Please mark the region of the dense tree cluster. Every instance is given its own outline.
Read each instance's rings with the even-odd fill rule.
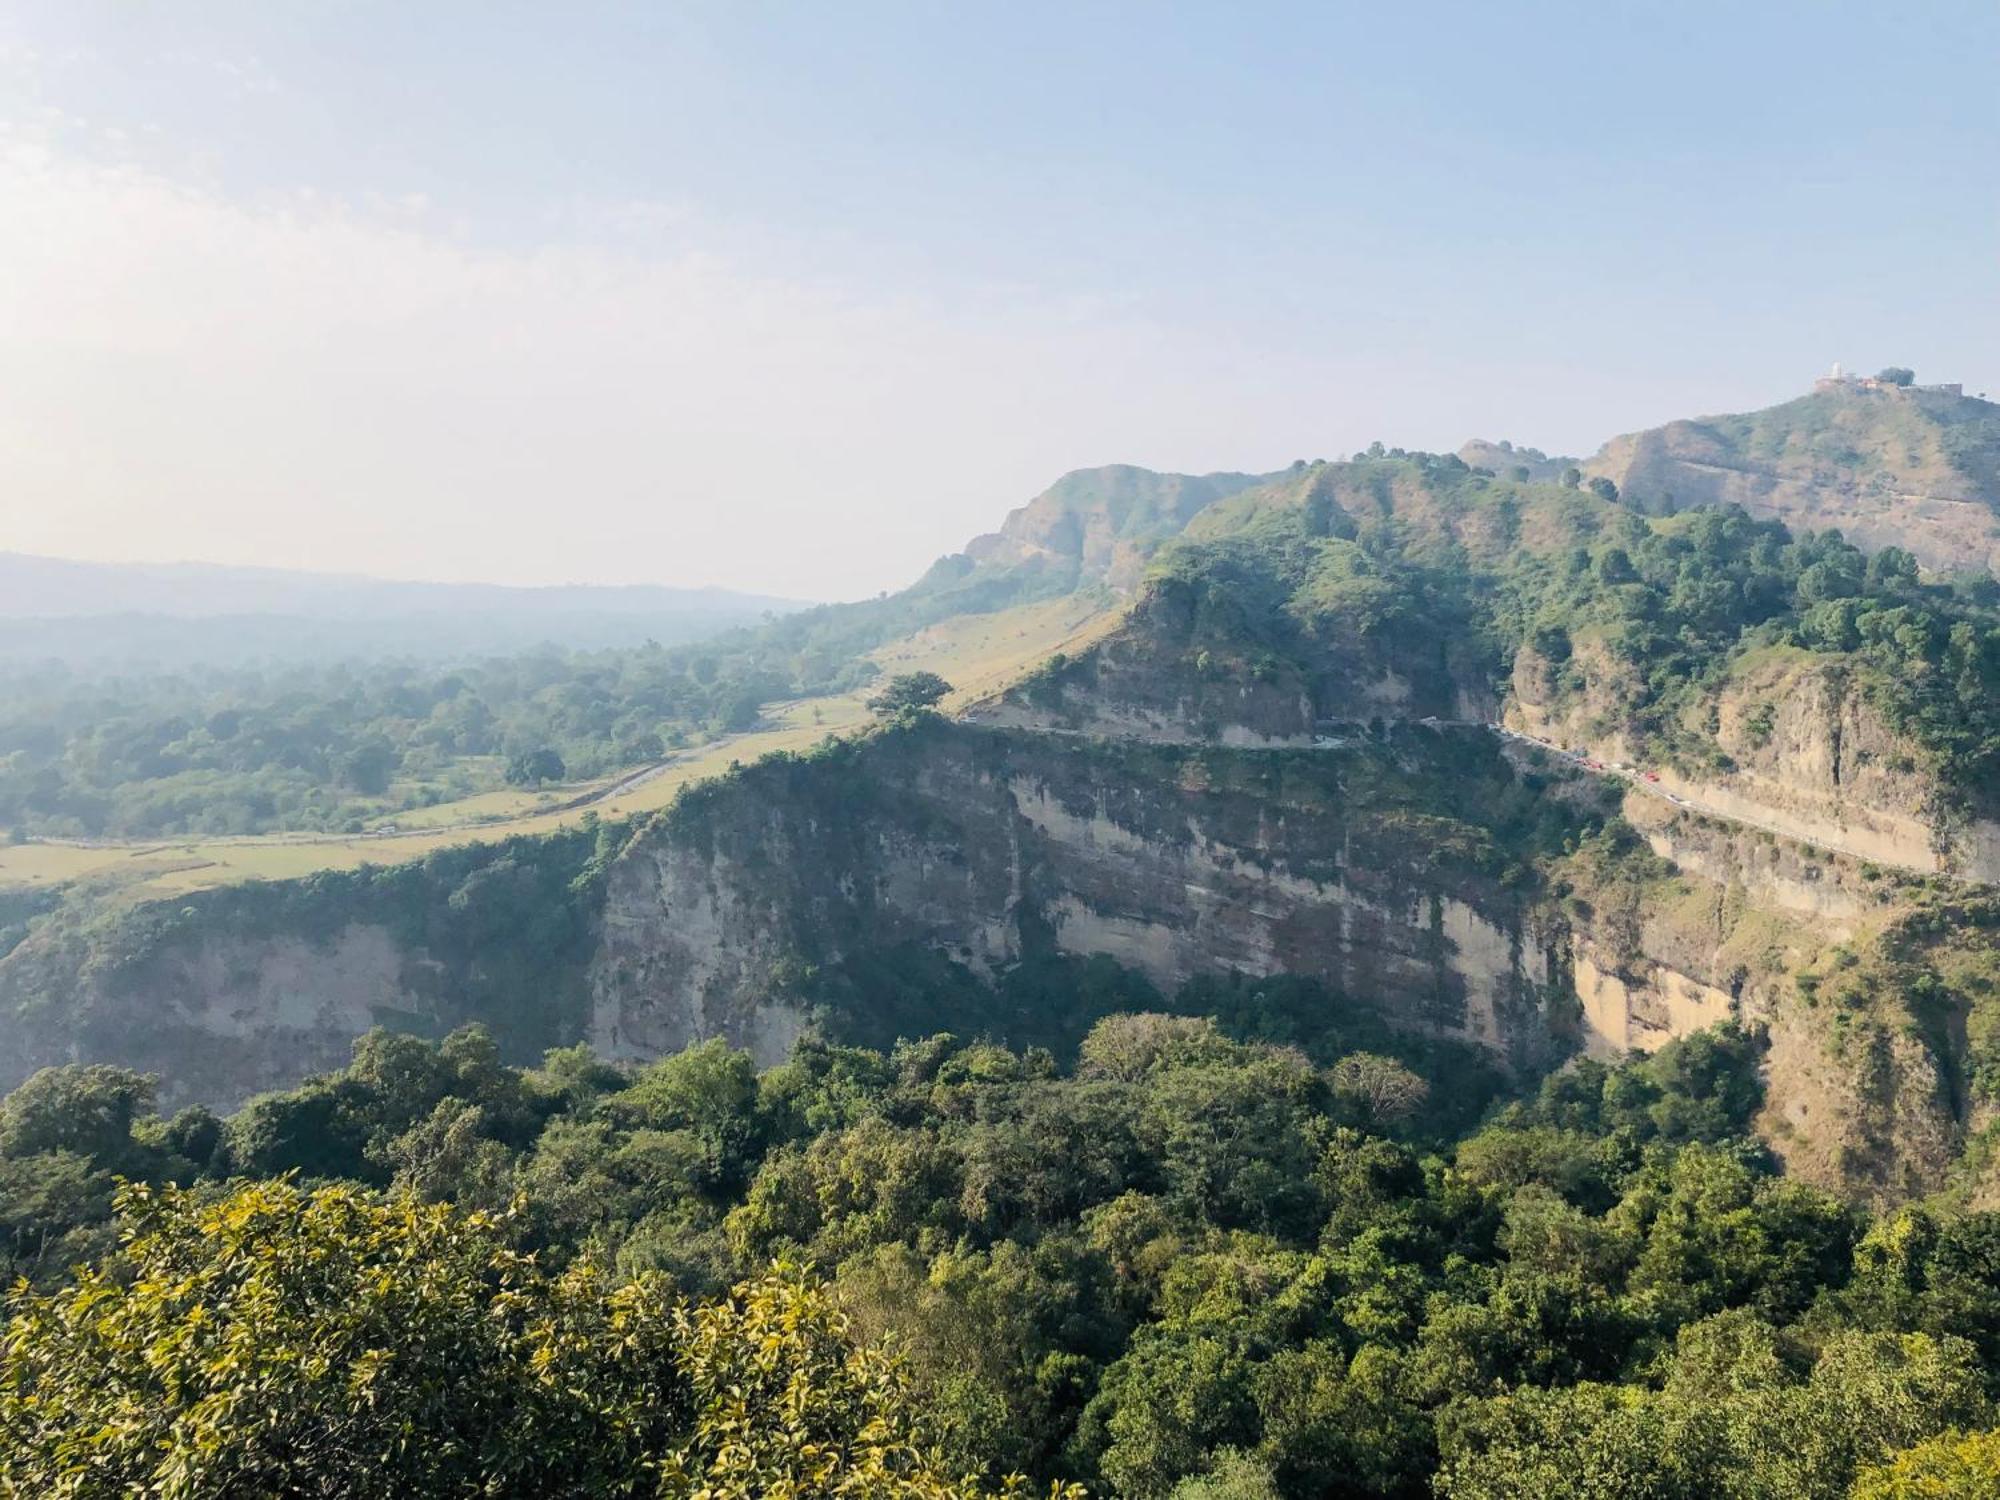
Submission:
[[[1755,1037],[1727,1028],[1615,1067],[1580,1061],[1523,1093],[1465,1105],[1458,1054],[1364,1050],[1311,1018],[1329,1002],[1282,985],[1208,997],[1223,1016],[1117,1013],[1093,1027],[1071,1060],[940,1035],[879,1051],[810,1041],[767,1071],[718,1041],[634,1071],[564,1048],[533,1070],[504,1067],[476,1029],[436,1043],[375,1031],[345,1070],[220,1118],[197,1108],[159,1119],[146,1080],[110,1067],[40,1073],[0,1106],[0,1203],[13,1264],[43,1288],[15,1294],[0,1371],[0,1410],[16,1493],[97,1494],[144,1476],[167,1493],[272,1493],[307,1475],[322,1493],[697,1493],[942,1494],[1019,1473],[1137,1500],[1272,1496],[1876,1497],[1939,1494],[1937,1475],[1999,1483],[2000,1215],[1911,1207],[1876,1217],[1782,1176],[1746,1132],[1760,1101]]]
[[[869,707],[879,715],[890,716],[903,712],[920,711],[934,708],[952,689],[952,685],[937,673],[926,671],[896,675],[869,699]]]
[[[600,775],[709,736],[748,728],[764,702],[791,690],[789,663],[751,653],[641,648],[595,653],[546,652],[484,661],[453,670],[391,662],[214,669],[103,678],[58,667],[11,669],[0,689],[0,825],[43,834],[138,836],[160,833],[246,834],[276,828],[357,829],[364,818],[501,786]]]
[[[259,1182],[214,1198],[134,1187],[121,1195],[122,1248],[111,1268],[80,1270],[74,1283],[50,1294],[16,1293],[0,1358],[0,1492],[65,1498],[142,1493],[180,1500],[336,1495],[354,1500],[485,1496],[758,1500],[773,1496],[876,1496],[901,1500],[978,1500],[989,1491],[946,1473],[898,1363],[856,1342],[825,1289],[784,1266],[697,1305],[655,1273],[619,1278],[585,1257],[554,1274],[507,1245],[504,1221],[396,1196],[382,1201],[349,1188]],[[1015,1478],[992,1493],[1018,1494]]]

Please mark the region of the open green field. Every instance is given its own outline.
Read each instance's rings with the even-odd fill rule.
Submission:
[[[588,788],[580,787],[573,790],[531,791],[514,788],[498,789],[424,807],[405,810],[373,820],[369,831],[438,829],[471,822],[528,816]]]
[[[485,793],[384,819],[396,829],[362,836],[286,834],[82,846],[40,842],[0,846],[0,886],[52,886],[85,879],[114,882],[132,899],[160,898],[244,880],[297,878],[318,870],[400,863],[448,846],[551,831],[586,817],[625,818],[665,808],[685,786],[776,751],[803,751],[830,735],[852,732],[870,720],[863,692],[772,705],[761,728],[681,753],[644,781],[579,807],[555,809],[589,788],[537,793],[510,790]],[[1072,595],[991,614],[960,616],[891,643],[871,654],[887,674],[932,670],[955,684],[944,706],[952,712],[989,695],[1057,649],[1074,648],[1107,628],[1118,612],[1101,600]],[[598,783],[607,789],[633,777],[629,770]]]

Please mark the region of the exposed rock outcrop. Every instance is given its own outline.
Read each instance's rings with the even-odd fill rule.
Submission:
[[[585,979],[601,897],[596,834],[577,829],[538,839],[447,850],[414,864],[207,891],[176,901],[126,906],[94,903],[86,892],[39,923],[0,963],[0,1089],[40,1067],[80,1061],[117,1063],[159,1075],[162,1105],[202,1102],[225,1107],[346,1062],[354,1038],[375,1024],[437,1036],[468,1021],[486,1023],[512,1061],[533,1062],[545,1048],[579,1040],[589,1024]]]
[[[1072,572],[1077,581],[1102,581],[1119,590],[1132,587],[1158,544],[1179,533],[1196,514],[1217,501],[1261,482],[1260,476],[1224,472],[1200,476],[1160,473],[1127,465],[1114,465],[1070,472],[1029,503],[1010,512],[997,532],[974,538],[963,551],[976,564],[1000,567],[1039,565]]]
[[[1505,718],[1508,726],[1538,739],[1583,751],[1603,763],[1645,762],[1651,783],[1689,809],[1865,861],[1919,874],[1947,873],[1982,882],[2000,881],[2000,827],[1959,813],[1937,777],[1918,761],[1907,739],[1895,734],[1849,672],[1806,653],[1773,649],[1743,662],[1728,683],[1699,707],[1707,722],[1693,727],[1720,752],[1720,765],[1698,770],[1646,759],[1625,736],[1623,707],[1638,690],[1617,664],[1587,641],[1577,643],[1573,673],[1585,680],[1581,692],[1559,693],[1551,665],[1528,648],[1517,656]]]
[[[1306,974],[1383,1008],[1397,1023],[1475,1042],[1522,1063],[1558,1055],[1573,1025],[1562,930],[1544,925],[1533,905],[1506,887],[1491,849],[1420,836],[1466,830],[1380,797],[1388,752],[1211,756],[1191,747],[1141,747],[936,727],[880,740],[835,762],[766,764],[685,804],[638,838],[613,870],[593,980],[595,1041],[620,1056],[651,1055],[706,1034],[781,1038],[796,1021],[767,1004],[792,972],[837,964],[861,946],[917,942],[978,968],[993,969],[1037,951],[1109,955],[1169,990],[1202,973]]]
[[[1980,399],[1939,392],[1859,387],[1820,392],[1761,412],[1697,419],[1615,438],[1583,465],[1584,472],[1616,482],[1625,502],[1655,515],[1701,506],[1734,504],[1803,532],[1839,528],[1850,540],[1870,550],[1899,545],[1937,571],[1991,570],[2000,564],[2000,407]]]

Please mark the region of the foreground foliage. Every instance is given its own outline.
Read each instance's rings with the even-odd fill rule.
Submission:
[[[17,1293],[0,1359],[0,1494],[50,1497],[143,1494],[178,1500],[279,1496],[745,1497],[872,1496],[974,1500],[981,1491],[945,1478],[895,1361],[855,1343],[824,1289],[783,1266],[707,1304],[690,1304],[653,1273],[621,1281],[585,1259],[554,1275],[505,1245],[501,1221],[403,1197],[377,1201],[350,1188],[245,1187],[206,1203],[188,1194],[131,1189],[121,1199],[126,1244],[115,1262],[52,1294]]]
[[[40,1280],[13,1300],[0,1386],[11,1494],[953,1494],[1000,1488],[1010,1472],[1140,1500],[1256,1497],[1822,1497],[1960,1494],[1991,1468],[2000,1370],[2000,1215],[1913,1206],[1877,1217],[1783,1177],[1745,1131],[1760,1102],[1755,1037],[1727,1029],[1614,1068],[1583,1061],[1481,1118],[1461,1054],[1357,1050],[1364,1028],[1314,987],[1282,981],[1205,995],[1231,1028],[1193,1015],[1113,1014],[1089,1032],[1072,1062],[939,1035],[882,1052],[812,1041],[771,1071],[717,1042],[630,1073],[568,1048],[527,1072],[502,1065],[476,1030],[436,1043],[372,1032],[348,1069],[220,1119],[199,1110],[154,1117],[145,1080],[107,1068],[45,1072],[0,1105],[0,1209],[17,1267]]]

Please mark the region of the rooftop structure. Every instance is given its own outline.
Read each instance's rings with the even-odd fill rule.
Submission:
[[[1840,363],[1836,362],[1829,373],[1815,381],[1814,388],[1817,392],[1840,391],[1913,392],[1959,397],[1963,395],[1963,383],[1944,383],[1921,385],[1907,378],[1899,380],[1854,375],[1845,371]]]

